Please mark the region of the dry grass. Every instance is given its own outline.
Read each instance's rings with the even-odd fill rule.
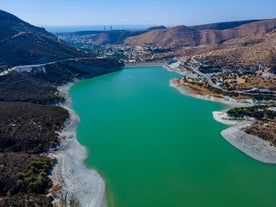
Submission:
[[[245,132],[259,137],[269,142],[273,145],[276,146],[276,118],[272,119],[274,120],[265,120],[257,121],[252,125],[251,126],[244,129]]]
[[[260,76],[248,75],[244,77],[245,82],[244,83],[236,84],[235,83],[234,87],[239,90],[244,89],[256,88],[269,89],[273,89],[273,91],[276,87],[276,77],[270,78],[264,78]]]
[[[223,95],[218,93],[215,93],[210,90],[206,87],[206,84],[200,84],[192,82],[187,81],[185,77],[178,79],[176,79],[175,83],[181,86],[184,86],[188,87],[190,92],[197,95],[209,95],[214,97],[223,98]]]

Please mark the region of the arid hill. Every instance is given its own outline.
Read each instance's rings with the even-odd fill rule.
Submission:
[[[253,38],[255,39],[264,37],[264,35],[273,31],[276,27],[276,19],[271,19],[273,20],[267,20],[255,22],[243,25],[240,26],[235,28],[223,30],[207,30],[201,31],[201,37],[200,44],[206,45],[211,44],[220,44],[225,42],[234,38],[236,39],[240,38],[241,39],[245,39],[249,40]]]
[[[195,46],[199,44],[200,40],[200,33],[195,29],[189,27],[183,26],[176,26],[178,27],[174,27],[166,29],[159,29],[150,31],[137,36],[132,37],[128,37],[124,42],[125,44],[132,45],[140,46],[141,45],[150,45],[156,47],[160,47],[167,48],[176,47]]]
[[[235,38],[245,38],[249,39],[254,38],[261,38],[267,33],[271,32],[276,26],[276,18],[271,20],[266,20],[243,24],[240,26],[228,29],[216,30],[216,26],[211,26],[210,24],[207,28],[212,28],[209,30],[201,30],[205,27],[191,27],[179,26],[166,29],[162,29],[158,30],[150,31],[137,36],[132,37],[128,37],[125,41],[126,44],[133,45],[144,45],[146,44],[158,47],[169,48],[186,47],[190,47],[202,45],[210,45],[221,44],[226,41]]]
[[[212,50],[207,50],[207,52],[200,53],[195,58],[205,63],[214,67],[225,67],[229,66],[234,67],[242,67],[251,66],[256,67],[260,66],[267,67],[271,68],[271,71],[275,73],[276,53],[275,47],[276,43],[276,30],[274,30],[261,36],[258,35],[255,37],[234,38],[230,40],[223,43],[223,44]]]
[[[241,26],[242,25],[251,23],[259,21],[263,21],[261,20],[246,20],[244,21],[236,21],[224,22],[214,23],[206,24],[202,25],[192,26],[193,29],[200,30],[222,30],[229,29]]]
[[[265,32],[267,32],[273,28],[275,24],[272,20],[248,20],[246,21],[240,21],[216,23],[196,26],[179,26],[168,28],[161,26],[153,27],[146,30],[132,31],[125,30],[103,31],[85,31],[69,33],[59,33],[58,36],[67,41],[76,43],[81,42],[94,45],[110,45],[125,44],[134,46],[149,45],[156,47],[161,47],[166,48],[198,46],[204,44],[219,44],[232,38],[241,37],[251,34],[246,32],[249,31],[253,36],[261,35]]]
[[[189,30],[184,27],[176,27],[148,32],[138,36],[130,37],[125,40],[126,44],[134,46],[139,45],[149,45],[156,47],[168,48],[174,52],[166,53],[161,53],[154,56],[160,59],[173,56],[186,57],[193,57],[211,67],[256,68],[260,66],[270,68],[275,74],[276,56],[276,51],[275,47],[276,43],[276,19],[271,19],[269,20],[256,21],[243,24],[237,27],[227,29],[215,30],[217,29],[207,30],[196,30],[195,28],[217,28],[211,25],[204,27],[197,26]]]
[[[199,45],[201,38],[200,31],[207,30],[222,30],[231,29],[242,25],[260,21],[262,20],[248,20],[246,21],[238,21],[217,23],[194,26],[178,26],[170,28],[166,28],[165,26],[158,26],[149,28],[146,30],[131,31],[125,30],[103,31],[86,31],[61,33],[57,34],[60,38],[64,40],[72,43],[76,43],[76,45],[80,42],[95,45],[104,45],[108,44],[112,45],[117,44],[124,44],[124,43],[132,45],[140,46],[144,44],[149,44],[153,46],[169,47],[176,46],[192,46]]]

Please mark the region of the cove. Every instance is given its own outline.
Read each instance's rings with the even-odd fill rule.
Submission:
[[[77,130],[78,141],[88,149],[87,165],[97,170],[105,180],[107,189],[106,196],[109,207],[217,207],[234,207],[257,206],[274,207],[276,202],[276,166],[260,163],[248,157],[233,147],[221,137],[220,132],[227,127],[212,119],[212,111],[222,110],[225,106],[220,104],[182,95],[176,89],[169,87],[169,80],[180,76],[159,67],[136,67],[125,69],[121,71],[81,81],[71,88],[70,95],[73,99],[72,107],[80,117],[80,123]]]

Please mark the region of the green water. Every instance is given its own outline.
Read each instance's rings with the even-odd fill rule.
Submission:
[[[251,159],[234,148],[220,136],[220,131],[226,127],[213,120],[211,111],[223,109],[225,106],[215,103],[201,100],[179,94],[174,88],[169,87],[169,79],[180,76],[158,67],[137,67],[82,81],[74,86],[69,93],[73,99],[73,108],[80,117],[81,121],[77,132],[79,142],[88,148],[89,155],[86,164],[99,172],[106,181],[108,205],[114,207],[256,207],[276,207],[276,166],[263,164]]]

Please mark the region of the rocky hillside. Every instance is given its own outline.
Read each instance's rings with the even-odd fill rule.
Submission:
[[[244,39],[249,40],[253,39],[262,38],[267,34],[273,31],[276,27],[276,19],[271,19],[273,20],[267,20],[255,22],[243,25],[240,26],[235,28],[222,30],[205,30],[200,32],[201,37],[200,40],[200,44],[220,44],[233,39],[239,40],[239,38],[242,42]]]
[[[54,62],[49,64],[34,66],[26,67],[29,69],[23,69],[25,74],[44,82],[50,83],[56,86],[64,84],[70,81],[75,78],[91,77],[104,74],[105,73],[116,71],[122,69],[123,65],[114,59],[106,58],[76,58],[67,60]],[[22,71],[19,66],[15,71]]]
[[[153,30],[137,36],[133,37],[129,37],[125,40],[125,44],[132,45],[150,45],[156,47],[170,48],[174,47],[178,47],[195,46],[199,44],[200,40],[200,33],[195,29],[189,27],[183,26],[176,26],[178,27],[174,27],[166,29],[161,29]]]
[[[271,20],[250,21],[242,22],[240,26],[232,28],[227,27],[238,25],[238,23],[215,24],[192,27],[191,28],[182,26],[152,31],[134,37],[130,37],[125,40],[126,44],[134,46],[141,45],[150,45],[153,47],[158,47],[170,49],[171,53],[161,53],[155,56],[161,58],[159,59],[174,56],[186,57],[187,58],[193,56],[198,60],[204,63],[210,67],[256,68],[260,66],[270,68],[275,74],[276,60],[276,19],[269,19]]]
[[[238,23],[234,24],[224,23],[207,25],[191,27],[179,26],[166,29],[161,29],[147,32],[137,36],[132,37],[128,37],[125,41],[126,44],[133,45],[152,45],[158,47],[169,48],[186,47],[190,47],[204,45],[210,45],[221,44],[225,42],[234,38],[245,38],[249,39],[256,38],[261,38],[266,34],[274,30],[276,26],[276,19],[270,19],[272,20],[254,21],[256,22],[247,23],[247,21],[240,22],[241,26],[230,28],[228,27],[239,25]],[[221,29],[223,28],[229,28],[227,29]]]
[[[12,206],[16,207],[27,206],[52,206],[52,197],[48,195],[51,187],[52,183],[48,176],[51,172],[55,161],[45,155],[49,150],[49,148],[57,146],[60,140],[57,132],[62,130],[65,122],[69,117],[68,111],[58,106],[47,106],[47,104],[55,104],[63,99],[62,94],[59,93],[56,87],[76,78],[90,77],[122,69],[123,65],[114,59],[104,58],[95,58],[92,53],[83,52],[68,44],[41,28],[33,26],[6,12],[0,10],[0,115],[2,118],[0,120],[0,206]]]
[[[15,16],[4,11],[0,10],[0,68],[4,69],[13,66],[18,65],[35,64],[48,62],[63,59],[86,56],[85,53],[78,50],[74,47],[66,43],[50,33],[48,33],[45,29],[36,27],[29,24],[23,21]]]
[[[275,48],[276,42],[276,29],[263,35],[256,35],[256,37],[233,38],[220,45],[215,49],[207,48],[207,51],[198,54],[196,57],[198,60],[214,67],[224,67],[228,66],[233,67],[257,67],[262,66],[271,68],[271,71],[275,73],[276,59],[276,52]]]
[[[0,76],[0,101],[26,101],[34,103],[47,104],[61,100],[54,86],[63,84],[77,77],[83,77],[94,76],[121,69],[123,65],[112,59],[97,59],[92,55],[82,51],[62,41],[58,38],[44,29],[36,27],[25,22],[13,15],[0,10],[0,72],[10,67],[15,66],[8,75]]]

